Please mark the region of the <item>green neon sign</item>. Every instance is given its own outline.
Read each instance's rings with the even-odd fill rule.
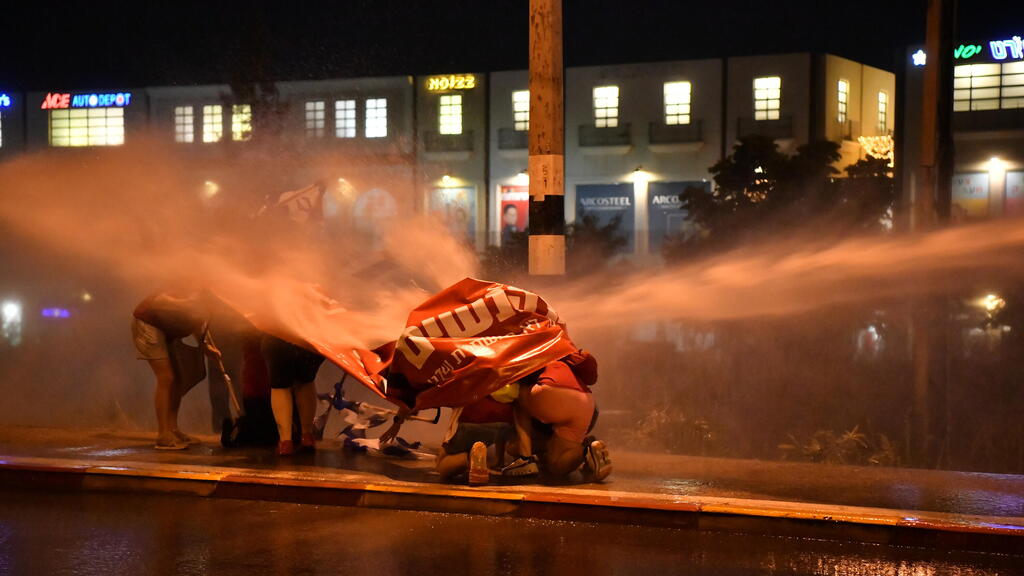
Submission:
[[[970,59],[982,52],[982,46],[973,44],[960,44],[954,51],[954,58],[960,60],[965,60]]]

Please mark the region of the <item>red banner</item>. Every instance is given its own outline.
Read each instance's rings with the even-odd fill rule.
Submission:
[[[555,310],[536,294],[510,286],[467,278],[428,299],[410,313],[405,330],[396,345],[388,376],[387,398],[418,410],[443,406],[456,407],[473,403],[494,391],[576,350]]]
[[[258,314],[244,314],[258,329],[283,339],[314,349],[373,391],[395,403],[417,410],[468,405],[542,367],[576,351],[554,309],[534,293],[506,285],[467,278],[431,297],[412,310],[400,339],[372,351],[351,347],[331,328],[343,320],[342,307],[314,287],[303,291],[302,297],[294,300],[304,310],[291,312],[295,326],[286,327]]]

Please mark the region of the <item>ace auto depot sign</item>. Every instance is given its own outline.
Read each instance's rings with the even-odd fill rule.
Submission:
[[[40,108],[44,110],[57,109],[123,107],[128,106],[131,102],[132,94],[128,92],[120,92],[116,93],[92,93],[82,94],[60,93],[47,93],[42,102]]]

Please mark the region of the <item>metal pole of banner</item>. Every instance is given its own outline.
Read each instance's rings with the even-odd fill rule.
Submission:
[[[530,106],[529,111],[529,160],[528,164],[530,201],[529,216],[529,274],[534,275],[563,275],[565,271],[564,151],[564,108],[563,77],[562,0],[530,0],[529,79]]]

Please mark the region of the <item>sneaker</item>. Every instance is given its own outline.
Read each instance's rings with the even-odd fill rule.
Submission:
[[[502,468],[501,472],[503,476],[509,476],[514,477],[535,475],[539,474],[539,469],[535,456],[525,457],[520,456],[511,463]]]
[[[278,444],[277,450],[276,452],[278,456],[292,456],[295,452],[295,448],[293,440],[281,440]]]
[[[177,440],[184,443],[188,445],[197,444],[201,443],[201,440],[184,433],[179,430],[175,430],[173,433]]]
[[[468,480],[470,485],[479,485],[488,483],[490,479],[490,475],[487,464],[487,446],[482,442],[475,442],[473,445],[469,454],[469,463]]]
[[[159,437],[153,447],[158,450],[184,450],[188,448],[188,444],[182,441],[173,435],[168,437]]]
[[[594,482],[600,482],[607,478],[611,473],[613,469],[609,452],[604,442],[597,440],[592,437],[588,437],[584,446],[585,456],[583,470],[584,477],[589,481]]]

